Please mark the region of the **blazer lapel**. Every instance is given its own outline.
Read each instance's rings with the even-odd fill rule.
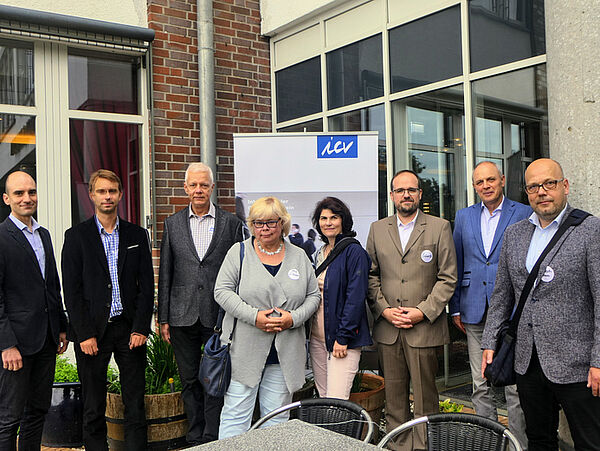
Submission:
[[[24,236],[22,231],[14,224],[10,218],[6,218],[8,230],[16,241],[21,245],[34,262],[34,265],[37,271],[41,278],[42,275],[37,258],[34,251],[26,237]]]
[[[515,204],[511,202],[505,198],[503,209],[500,216],[499,222],[496,229],[493,240],[492,245],[490,249],[490,256],[494,251],[494,250],[498,244],[509,222],[515,211]]]
[[[44,229],[40,228],[40,235],[44,250],[45,256],[45,272],[44,279],[46,280],[48,279],[50,267],[52,263],[52,258],[53,253],[49,235]]]
[[[185,239],[187,239],[188,245],[192,253],[197,260],[200,261],[197,250],[193,241],[190,224],[189,206],[184,210],[185,212],[182,218],[183,222],[182,227],[183,225],[184,235]]]
[[[471,230],[473,231],[474,237],[476,243],[478,248],[483,256],[486,257],[485,251],[482,239],[481,220],[481,210],[482,206],[481,202],[474,205],[471,211],[470,217],[471,223]],[[490,253],[491,256],[491,250]]]
[[[217,244],[217,242],[220,238],[224,229],[225,225],[225,219],[223,214],[220,210],[215,207],[215,223],[210,244],[204,256],[205,260],[209,255],[215,248]]]
[[[424,213],[419,210],[416,222],[405,249],[403,255],[406,255],[409,251],[414,245],[424,231],[427,220]]]
[[[397,224],[396,215],[389,217],[388,227],[389,233],[392,241],[398,250],[401,255],[403,254],[401,243],[400,241],[398,228]]]
[[[106,254],[102,240],[98,229],[96,224],[95,217],[92,217],[89,221],[88,219],[86,238],[90,246],[90,250],[94,253],[99,260],[102,267],[108,275],[110,274]]]
[[[128,244],[128,224],[124,221],[119,218],[119,240],[118,259],[117,264],[118,272],[118,276],[120,280],[120,278],[126,256]]]

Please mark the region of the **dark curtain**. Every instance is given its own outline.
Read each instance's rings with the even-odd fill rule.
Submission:
[[[94,208],[88,194],[88,183],[90,175],[98,169],[108,169],[114,171],[121,179],[123,186],[123,198],[118,208],[119,216],[136,224],[140,224],[140,209],[139,142],[138,125],[108,122],[70,119],[70,161],[71,171],[72,225],[78,224],[93,215]]]

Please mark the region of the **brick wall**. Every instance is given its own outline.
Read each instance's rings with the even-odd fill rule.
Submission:
[[[153,47],[154,129],[155,139],[156,183],[156,216],[159,240],[162,235],[164,219],[184,207],[188,202],[183,187],[184,171],[188,164],[200,160],[199,102],[196,16],[196,0],[148,0],[148,26],[157,32]],[[217,160],[217,172],[216,176],[218,204],[230,211],[234,210],[233,133],[271,132],[271,90],[269,66],[269,44],[267,39],[260,36],[259,0],[214,0],[213,5],[214,13],[215,77]]]

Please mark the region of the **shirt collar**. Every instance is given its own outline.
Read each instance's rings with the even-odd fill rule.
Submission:
[[[492,215],[499,211],[501,212],[503,208],[504,200],[505,202],[505,198],[506,197],[502,196],[502,200],[500,204],[495,208],[491,214]],[[489,212],[489,211],[482,201],[481,204],[482,212],[485,211]]]
[[[557,228],[558,227],[562,221],[568,206],[568,204],[567,203],[559,215],[545,228],[542,227],[538,217],[536,213],[534,212],[532,213],[528,219],[530,223],[541,229],[547,229],[555,223]]]
[[[210,204],[208,213],[202,216],[196,215],[193,211],[191,203],[189,206],[189,217],[195,217],[202,218],[208,216],[215,218],[216,216],[216,210],[215,206],[211,201]]]
[[[414,225],[419,214],[419,210],[417,210],[417,213],[413,219],[406,224],[403,224],[397,214],[398,213],[395,214],[397,222],[397,226],[400,228],[400,227],[404,227],[405,228],[409,226]]]
[[[95,222],[97,226],[98,230],[101,234],[103,233],[108,234],[96,215],[94,215]],[[119,227],[119,217],[117,216],[116,224],[114,229],[113,232],[118,231]]]
[[[22,231],[25,229],[29,230],[28,226],[21,221],[17,218],[11,213],[9,216],[10,218],[17,227]],[[39,228],[41,227],[33,217],[31,217],[32,225],[32,229],[31,227],[32,232],[34,232]]]

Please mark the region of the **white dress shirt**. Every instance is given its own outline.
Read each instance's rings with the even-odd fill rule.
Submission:
[[[529,273],[530,272],[541,254],[557,231],[566,211],[567,205],[566,205],[559,215],[547,226],[543,228],[536,213],[532,213],[528,220],[535,225],[535,229],[529,247],[526,260],[526,267]]]
[[[418,209],[417,213],[413,219],[407,224],[403,224],[396,213],[397,224],[403,253],[409,240],[415,224],[418,214]]]
[[[504,201],[504,196],[502,196],[502,200],[498,207],[490,214],[489,209],[482,203],[482,208],[480,221],[481,227],[481,235],[486,257],[489,256],[495,234],[500,218]]]
[[[192,238],[200,260],[202,260],[204,257],[212,239],[215,223],[216,209],[213,203],[211,201],[208,213],[200,217],[194,213],[190,203],[189,209],[190,227]]]

